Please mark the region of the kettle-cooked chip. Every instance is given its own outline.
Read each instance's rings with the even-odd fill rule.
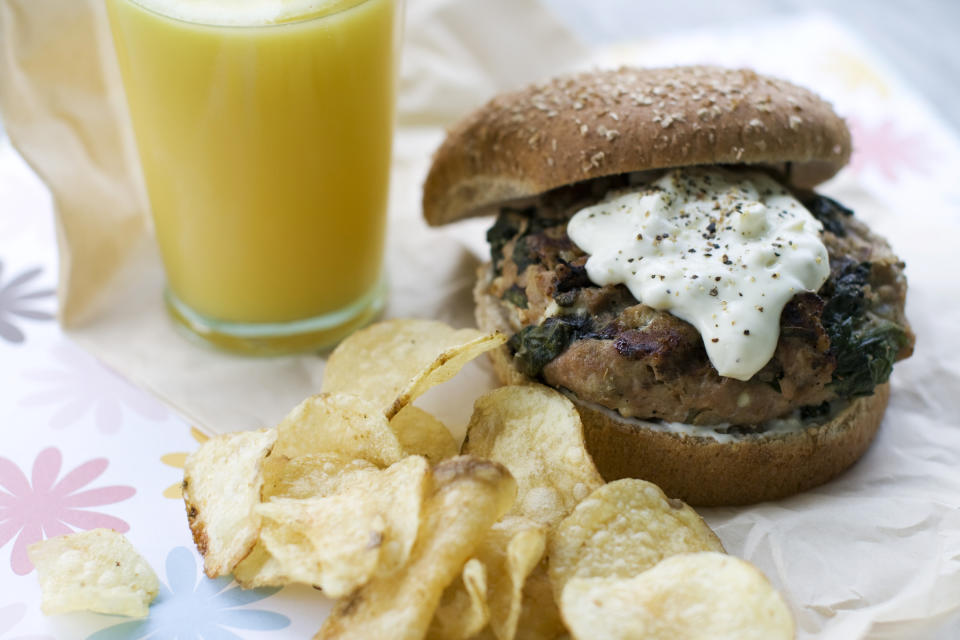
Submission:
[[[387,525],[384,517],[376,504],[355,500],[352,496],[335,495],[314,499],[298,499],[280,498],[258,506],[257,511],[263,520],[260,538],[266,550],[282,569],[282,573],[291,581],[315,585],[331,597],[338,597],[348,594],[369,580],[376,570]]]
[[[288,584],[294,581],[291,577],[286,574],[285,567],[278,561],[270,555],[263,543],[259,538],[252,550],[234,569],[233,574],[236,581],[240,586],[246,589],[281,586]]]
[[[521,611],[524,585],[529,575],[541,560],[546,546],[546,528],[522,517],[508,516],[493,526],[476,555],[488,568],[490,589],[488,599],[491,613],[490,626],[498,640],[514,640]]]
[[[477,399],[461,452],[494,460],[506,466],[518,482],[518,497],[510,514],[523,516],[552,528],[593,490],[604,484],[586,448],[580,417],[572,403],[560,393],[541,385],[499,387]]]
[[[108,529],[95,529],[56,537],[32,544],[27,551],[37,570],[42,593],[42,612],[48,616],[76,611],[90,611],[108,614],[141,617],[148,615],[149,605],[158,594],[159,583],[153,570],[123,535]]]
[[[504,467],[495,463],[466,456],[460,456],[443,462],[433,470],[433,489],[425,502],[422,526],[408,563],[392,575],[378,575],[354,593],[338,602],[316,635],[314,640],[388,638],[396,640],[419,640],[425,636],[445,588],[454,580],[493,524],[508,510],[516,494],[516,483]]]
[[[541,560],[546,544],[546,528],[523,517],[507,516],[494,524],[475,553],[473,561],[479,561],[486,569],[486,582],[488,586],[484,598],[484,605],[489,608],[489,622],[493,636],[501,640],[513,640],[521,610],[524,585],[528,576]],[[444,593],[444,601],[464,602],[468,599],[466,580],[453,583]],[[442,604],[430,629],[436,629],[438,620],[444,612]],[[448,637],[448,635],[436,635],[437,638]]]
[[[263,520],[260,538],[267,553],[276,562],[277,572],[292,581],[316,585],[331,597],[346,595],[367,582],[375,573],[390,574],[406,563],[417,536],[420,523],[422,502],[428,486],[429,466],[423,457],[410,455],[387,469],[355,476],[352,482],[343,482],[335,494],[304,499],[276,498],[255,508]]]
[[[521,609],[515,633],[514,640],[569,640],[569,635],[563,623],[558,606],[555,602],[546,566],[545,558],[532,571],[524,584]],[[489,626],[476,636],[475,640],[499,640]]]
[[[277,438],[273,453],[291,458],[311,454],[334,453],[346,458],[367,460],[381,467],[389,466],[404,456],[399,442],[380,409],[365,400],[345,393],[321,393],[306,399],[285,417],[277,427]]]
[[[442,352],[427,366],[421,369],[400,392],[394,401],[386,410],[386,416],[392,417],[431,388],[451,379],[468,363],[484,353],[500,346],[506,342],[506,336],[499,333],[483,334],[469,341],[449,347]]]
[[[486,626],[491,615],[487,604],[487,575],[485,566],[477,559],[471,558],[465,564],[460,577],[445,589],[426,636],[426,640],[466,640],[472,638]]]
[[[635,479],[621,479],[599,488],[577,506],[572,513],[558,525],[549,543],[550,575],[558,602],[564,585],[572,577],[632,577],[652,567],[668,556],[687,552],[724,550],[719,539],[694,510],[679,500],[667,498],[655,484]]]
[[[341,491],[343,487],[358,484],[380,472],[380,468],[367,460],[350,458],[334,453],[319,453],[301,456],[291,459],[285,456],[272,454],[264,461],[264,482],[261,492],[261,500],[266,502],[273,498],[289,498],[300,499],[329,496]],[[287,566],[272,556],[259,538],[250,553],[237,564],[233,571],[234,577],[241,586],[248,589],[264,587],[280,586],[296,581],[288,574]]]
[[[325,367],[322,390],[326,392],[349,392],[362,397],[383,411],[390,419],[428,389],[450,379],[468,362],[486,351],[498,347],[506,341],[506,337],[499,333],[485,334],[475,329],[454,329],[441,322],[422,319],[395,319],[371,325],[346,339],[332,353]]]
[[[196,546],[203,557],[206,574],[212,578],[231,573],[236,564],[248,554],[256,543],[260,525],[259,517],[254,512],[254,507],[259,503],[263,481],[263,462],[273,447],[278,434],[273,429],[225,434],[206,441],[186,459],[184,470],[183,495],[190,526]]]
[[[337,453],[316,453],[290,458],[273,454],[268,457],[264,465],[264,483],[261,494],[264,503],[273,497],[284,498],[306,498],[327,496],[339,492],[342,487],[356,484],[377,474],[381,469],[369,461],[360,458],[352,459]]]
[[[567,631],[562,621],[559,609],[554,597],[546,564],[542,561],[534,570],[528,578],[524,588],[521,613],[519,618],[515,640],[556,640],[567,637]]]
[[[413,405],[406,405],[388,422],[396,434],[404,451],[408,455],[423,455],[432,464],[437,464],[443,460],[456,456],[458,452],[457,444],[449,430],[443,423],[431,414]]]
[[[652,568],[631,578],[605,577],[571,578],[563,590],[561,605],[562,615],[575,638],[582,640],[597,638],[620,640],[639,638],[646,640],[673,640],[677,638],[709,638],[713,640],[789,640],[794,638],[794,625],[791,613],[780,595],[757,569],[745,561],[721,553],[703,552],[676,555],[665,559]]]

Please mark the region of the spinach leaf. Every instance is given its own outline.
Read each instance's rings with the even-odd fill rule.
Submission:
[[[504,258],[503,249],[509,241],[520,233],[523,225],[524,213],[513,209],[503,208],[492,226],[487,232],[486,238],[490,246],[492,263],[496,274],[500,273],[502,262]]]
[[[846,231],[843,218],[853,216],[853,211],[830,198],[813,192],[802,198],[802,205],[823,224],[825,230],[831,232],[837,236],[842,237],[846,235]]]
[[[525,290],[516,284],[514,284],[503,294],[502,299],[520,308],[524,309],[528,309],[528,299]]]
[[[540,260],[540,255],[530,246],[528,234],[525,234],[518,239],[513,249],[512,258],[517,267],[517,273],[522,274],[529,265],[538,263]]]
[[[866,309],[867,304],[864,289],[869,282],[871,267],[869,262],[857,262],[850,260],[833,266],[834,271],[829,282],[832,286],[832,291],[828,293],[828,299],[824,306],[823,313],[823,322],[824,326],[841,324],[845,321],[850,322],[862,316]]]
[[[517,266],[518,274],[523,272],[530,264],[540,263],[541,257],[536,247],[531,245],[529,236],[535,236],[550,228],[564,225],[566,221],[538,215],[536,207],[521,209],[503,207],[494,223],[487,233],[487,240],[491,248],[491,258],[495,274],[499,275],[502,271],[502,262],[504,258],[504,248],[512,240],[516,239],[511,257]]]
[[[543,367],[566,350],[573,341],[592,335],[592,325],[588,316],[584,315],[548,317],[540,326],[526,326],[511,337],[507,344],[514,353],[514,359],[519,371],[532,378],[539,375]]]
[[[824,308],[822,323],[830,339],[830,349],[837,362],[831,384],[840,397],[850,397],[870,395],[875,387],[889,379],[897,354],[907,341],[906,333],[903,327],[896,323],[879,317],[869,311],[863,288],[869,283],[870,263],[851,263],[841,267],[840,272],[836,278],[834,291]]]
[[[898,352],[907,342],[905,330],[900,325],[871,315],[867,322],[841,324],[836,334],[831,337],[831,350],[835,340],[837,345],[836,352],[837,366],[831,383],[840,397],[850,397],[871,395],[876,385],[886,382],[889,378]]]

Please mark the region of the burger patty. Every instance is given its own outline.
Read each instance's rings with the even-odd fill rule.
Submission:
[[[508,343],[518,368],[529,376],[571,391],[581,398],[618,411],[624,416],[699,424],[755,425],[799,410],[806,416],[828,411],[830,401],[871,394],[875,386],[887,380],[894,362],[911,354],[914,338],[904,315],[906,284],[902,264],[887,244],[836,202],[809,191],[794,194],[824,225],[822,239],[830,255],[831,276],[817,293],[799,293],[785,306],[780,319],[780,338],[773,358],[747,382],[720,376],[708,359],[700,334],[691,324],[638,302],[623,285],[599,287],[590,282],[585,269],[587,257],[567,236],[565,224],[574,211],[601,199],[608,189],[626,185],[630,177],[622,176],[552,192],[527,209],[504,208],[489,232],[493,274],[488,293],[500,299],[515,332]]]

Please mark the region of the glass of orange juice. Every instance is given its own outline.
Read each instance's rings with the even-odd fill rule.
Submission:
[[[167,281],[166,301],[174,319],[207,341],[232,350],[270,354],[326,347],[371,320],[384,305],[383,259],[402,0],[105,0],[127,97]]]

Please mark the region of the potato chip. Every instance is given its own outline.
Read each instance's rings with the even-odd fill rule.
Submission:
[[[713,640],[788,640],[794,638],[794,625],[791,613],[782,598],[762,574],[746,561],[719,553],[704,552],[680,554],[665,559],[652,568],[631,578],[603,577],[570,579],[564,589],[561,603],[563,617],[575,638],[583,640],[597,638],[620,640],[639,638],[646,640],[673,640],[677,638],[709,638]]]
[[[339,601],[316,635],[314,639],[389,638],[399,640],[424,638],[444,590],[457,576],[468,559],[480,544],[489,529],[509,508],[516,495],[516,483],[504,467],[495,463],[466,456],[461,456],[441,463],[433,471],[433,490],[425,502],[422,526],[408,563],[393,575],[375,577],[352,595]]]
[[[28,549],[29,558],[37,570],[42,593],[42,612],[48,616],[76,611],[90,611],[108,614],[141,617],[148,615],[149,605],[158,594],[159,583],[153,570],[123,535],[108,529],[95,529],[61,536],[32,544]]]
[[[290,458],[273,454],[268,457],[264,465],[264,483],[260,497],[265,502],[274,497],[299,499],[332,495],[340,491],[343,487],[358,484],[364,478],[371,478],[379,472],[380,468],[365,459],[352,459],[336,453],[319,453]]]
[[[490,624],[493,636],[502,640],[511,640],[514,636],[521,607],[523,587],[527,577],[540,560],[545,549],[546,531],[543,526],[521,517],[508,516],[493,525],[473,557],[486,568],[486,580],[488,585],[483,604],[489,607]],[[457,581],[448,587],[444,594],[444,601],[467,602],[469,597],[464,581]],[[441,615],[443,604],[436,614],[438,619]],[[437,626],[436,617],[432,629]]]
[[[456,330],[441,322],[421,319],[397,319],[375,324],[346,338],[332,353],[325,367],[322,391],[353,393],[364,398],[383,411],[390,419],[429,388],[450,379],[470,360],[504,343],[507,338],[501,334],[485,334],[474,329]]]
[[[599,488],[577,506],[572,513],[557,526],[549,543],[550,575],[558,602],[565,582],[574,577],[632,577],[652,567],[664,558],[683,552],[708,551],[723,551],[722,543],[695,511],[681,501],[667,498],[656,485],[642,480],[622,479]]]
[[[572,403],[560,393],[541,385],[501,387],[480,397],[476,402],[461,452],[497,461],[505,465],[518,482],[518,498],[510,514],[523,516],[552,528],[593,490],[603,485],[603,481],[585,447],[581,420]]]
[[[413,405],[407,405],[392,418],[389,423],[397,436],[404,451],[408,455],[421,455],[427,458],[430,463],[435,465],[441,461],[456,456],[458,452],[457,444],[447,427],[431,414]]]
[[[260,538],[266,550],[282,569],[283,574],[291,581],[315,585],[331,597],[338,597],[348,594],[367,582],[376,570],[387,525],[376,504],[357,500],[349,496],[336,495],[313,499],[275,499],[258,507],[257,512],[263,519]]]
[[[469,341],[449,347],[441,353],[427,366],[420,370],[400,392],[390,407],[385,410],[389,419],[431,388],[451,379],[469,362],[484,353],[500,346],[506,342],[507,337],[500,333],[482,334]]]
[[[521,613],[518,622],[515,640],[556,640],[568,637],[567,630],[562,621],[558,605],[555,600],[546,564],[542,562],[534,570],[528,578],[524,588]]]
[[[269,554],[262,541],[258,540],[249,554],[235,567],[233,572],[234,578],[239,585],[246,589],[281,586],[291,583],[293,579],[287,574],[283,565]]]
[[[559,640],[568,638],[568,632],[562,621],[559,609],[555,602],[545,560],[543,560],[532,571],[524,584],[521,609],[514,638],[516,640]],[[498,636],[488,627],[477,636],[475,640],[495,640]]]
[[[274,454],[268,457],[264,465],[264,484],[261,494],[264,503],[273,498],[305,499],[331,496],[351,486],[359,486],[381,472],[380,468],[368,461],[361,459],[350,459],[335,453],[320,453],[301,456],[292,459]],[[302,575],[295,577],[288,569],[288,565],[297,566],[291,559],[281,562],[271,555],[262,541],[258,541],[252,552],[235,567],[234,576],[238,583],[245,588],[279,586],[298,581],[309,581]]]
[[[425,458],[411,455],[385,470],[357,475],[352,483],[344,482],[334,495],[300,499],[276,498],[255,508],[263,520],[260,538],[266,551],[279,568],[276,572],[293,581],[316,585],[332,598],[346,595],[367,582],[375,572],[390,574],[406,563],[416,538],[420,523],[421,507],[428,482],[429,466]]]
[[[465,640],[472,638],[486,626],[491,615],[487,605],[487,573],[483,563],[474,558],[467,561],[461,573],[460,579],[455,581],[445,589],[426,636],[426,640]]]
[[[349,459],[363,459],[382,467],[389,466],[404,456],[399,441],[380,410],[364,400],[348,394],[337,393],[333,394],[321,393],[305,400],[286,416],[277,427],[277,438],[273,453],[291,458],[311,454],[334,453]]]
[[[546,546],[546,528],[523,517],[509,516],[494,525],[475,555],[487,566],[489,589],[488,601],[491,614],[490,626],[495,636],[500,640],[513,640],[521,610],[524,585],[528,576],[541,560]]]
[[[330,496],[349,486],[361,484],[380,472],[380,468],[366,460],[349,458],[336,453],[321,453],[299,456],[293,459],[273,453],[264,462],[264,482],[261,492],[261,500],[266,502],[273,498],[289,498],[300,499]],[[246,589],[284,585],[295,581],[288,573],[286,567],[270,554],[262,541],[258,540],[252,551],[233,569],[234,579]]]
[[[225,434],[208,440],[187,458],[184,468],[183,494],[190,526],[197,549],[203,555],[205,572],[211,578],[231,573],[236,564],[250,552],[256,542],[260,526],[259,518],[254,512],[254,507],[259,503],[263,480],[263,464],[278,435],[274,429]]]

